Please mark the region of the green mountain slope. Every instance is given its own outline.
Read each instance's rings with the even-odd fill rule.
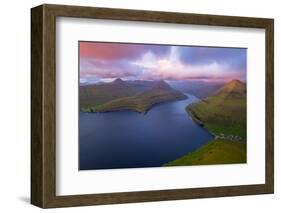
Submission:
[[[178,91],[173,89],[164,81],[160,81],[154,85],[152,89],[139,93],[135,95],[123,98],[116,99],[97,106],[93,109],[91,109],[95,112],[106,112],[110,111],[131,110],[136,111],[141,113],[145,112],[154,105],[159,103],[176,100],[185,99],[186,97],[184,94]]]
[[[193,104],[187,107],[187,111],[192,118],[197,122],[205,127],[217,136],[228,138],[239,139],[243,142],[246,138],[246,84],[238,80],[234,80],[226,84],[213,95],[202,101]]]
[[[168,163],[163,166],[170,166],[191,165],[202,165],[223,164],[246,163],[246,144],[241,142],[235,142],[224,140],[217,139],[212,141],[205,145],[196,151],[188,154],[182,157]]]
[[[109,83],[105,83],[97,85],[90,85],[80,86],[79,93],[79,99],[80,109],[83,111],[89,111],[91,108],[115,99],[134,95],[138,93],[138,91],[137,90],[133,88],[124,81],[120,79],[116,79],[115,81]]]
[[[246,163],[246,88],[246,84],[237,80],[233,80],[225,85],[211,96],[199,102],[189,105],[186,109],[188,113],[194,121],[206,128],[215,135],[215,139],[211,141],[194,152],[185,154],[186,155],[167,163],[163,166],[203,165],[219,164],[240,163]]]

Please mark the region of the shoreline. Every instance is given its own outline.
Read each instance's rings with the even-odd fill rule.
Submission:
[[[205,129],[212,135],[214,136],[214,139],[217,137],[219,136],[217,135],[211,131],[205,126],[204,122],[199,119],[193,111],[192,113],[192,110],[188,107],[191,105],[188,105],[185,109],[187,113],[196,124]]]
[[[240,136],[234,135],[224,135],[224,133],[222,133],[218,135],[209,130],[205,125],[203,121],[202,122],[191,109],[190,110],[188,105],[186,108],[187,115],[188,114],[194,122],[200,126],[205,129],[211,134],[215,137],[214,138],[213,140],[219,139],[233,141],[239,142],[243,142],[242,138]]]
[[[130,111],[135,112],[141,114],[145,114],[154,107],[158,105],[165,104],[171,102],[179,101],[188,99],[189,98],[188,96],[184,94],[186,96],[183,98],[178,98],[174,100],[170,100],[164,101],[157,103],[152,103],[145,108],[145,110],[139,110],[135,108],[114,109],[110,110],[100,110],[96,111],[93,109],[88,110],[90,111],[80,110],[80,112],[87,113],[106,113],[115,112]],[[91,111],[92,110],[94,111]]]

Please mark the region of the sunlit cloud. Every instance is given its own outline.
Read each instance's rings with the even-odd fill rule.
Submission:
[[[127,79],[158,80],[162,79],[167,80],[179,80],[190,79],[213,80],[228,80],[235,79],[246,80],[246,49],[228,48],[207,48],[199,47],[144,45],[101,43],[88,43],[84,45],[82,53],[80,45],[80,78],[85,79],[107,79],[122,78]]]

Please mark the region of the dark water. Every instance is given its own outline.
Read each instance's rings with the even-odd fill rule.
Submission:
[[[195,96],[189,95],[189,98],[185,100],[166,103],[155,106],[145,114],[141,114],[129,111],[101,113],[80,113],[79,160],[79,166],[80,170],[104,169],[125,168],[156,167],[182,156],[187,153],[195,150],[213,138],[209,132],[192,121],[185,111],[186,106],[198,100]]]

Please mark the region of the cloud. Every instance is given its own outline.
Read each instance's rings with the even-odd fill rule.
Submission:
[[[225,64],[219,64],[215,62],[208,64],[184,64],[179,61],[172,61],[168,59],[163,59],[156,62],[154,67],[147,68],[143,71],[141,76],[138,76],[142,79],[161,79],[172,80],[195,79],[217,79],[215,80],[222,79],[226,80],[235,79],[241,79],[242,77],[241,72],[237,70],[233,70]],[[228,70],[227,72],[224,70]]]
[[[125,59],[127,60],[132,59],[130,60],[135,59],[139,57],[146,52],[150,51],[159,56],[166,54],[169,50],[169,46],[159,45],[154,45],[132,44],[116,43],[94,42],[80,42],[80,57],[85,58],[89,58],[103,60],[120,60]]]
[[[139,75],[140,70],[136,67],[131,65],[125,60],[116,61],[98,60],[97,59],[81,58],[80,61],[80,78],[116,78],[121,77],[126,78],[135,77]]]
[[[133,79],[156,80],[162,79],[171,80],[194,79],[220,79],[224,80],[237,79],[246,80],[246,49],[230,48],[216,48],[200,47],[178,46],[150,45],[131,44],[82,42],[80,45],[80,77],[84,79],[91,78],[97,79],[116,78]]]
[[[209,64],[215,62],[221,64],[227,64],[232,66],[233,68],[238,69],[246,69],[246,62],[247,58],[246,57],[247,49],[245,48],[224,48],[204,47],[187,47],[183,48],[179,49],[180,54],[180,58],[184,63],[189,64]]]

